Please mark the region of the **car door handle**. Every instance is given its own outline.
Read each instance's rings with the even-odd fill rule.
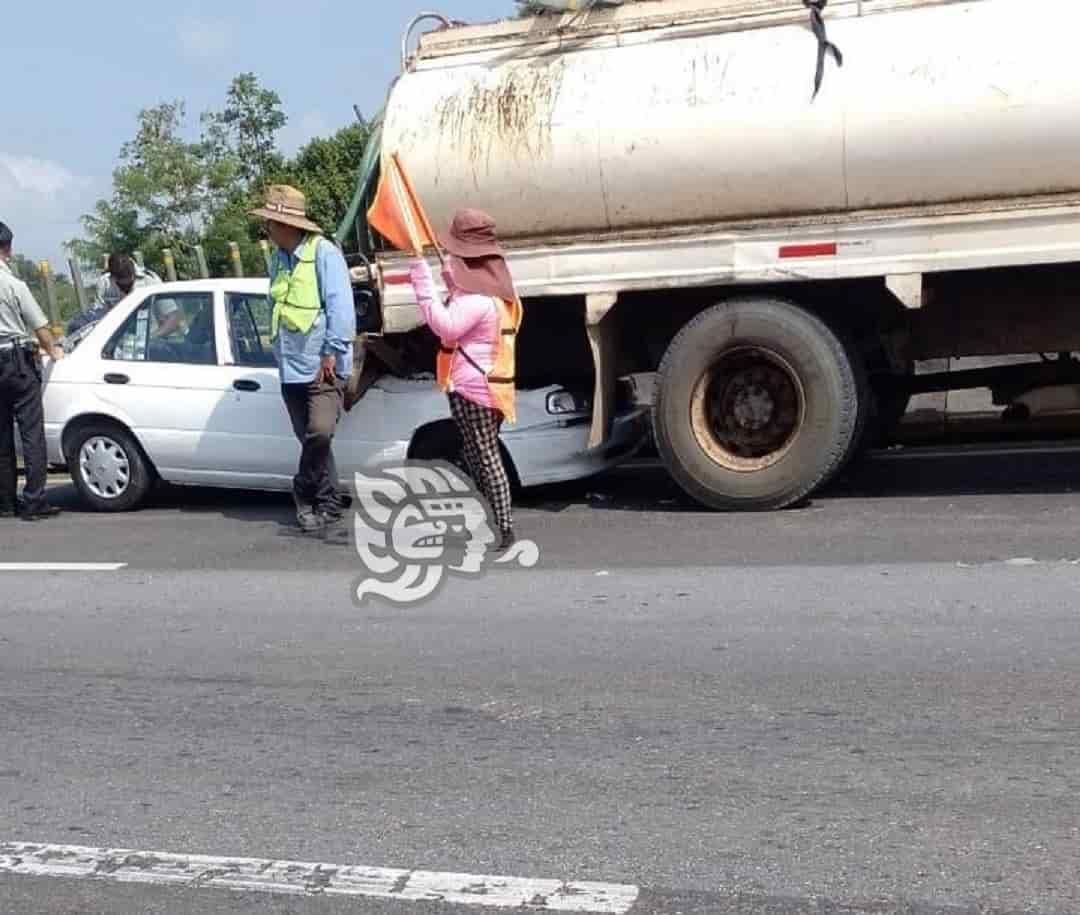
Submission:
[[[104,380],[107,384],[118,385],[128,384],[130,380],[129,376],[123,374],[109,373],[104,376]]]
[[[233,382],[233,387],[237,390],[242,391],[255,392],[260,390],[261,386],[258,382],[250,380],[238,380]]]

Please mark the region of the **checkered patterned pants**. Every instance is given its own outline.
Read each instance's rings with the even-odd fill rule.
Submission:
[[[462,435],[464,447],[464,457],[470,474],[491,507],[501,532],[512,530],[512,502],[510,481],[503,462],[499,446],[499,434],[503,416],[497,411],[472,402],[455,393],[450,393],[449,400],[451,413]]]

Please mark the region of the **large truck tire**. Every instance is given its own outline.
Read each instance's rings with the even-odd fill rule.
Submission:
[[[910,406],[911,395],[906,389],[904,375],[870,379],[864,400],[860,398],[860,416],[863,426],[853,443],[852,455],[844,465],[851,466],[864,464],[874,450],[889,447],[897,441],[899,427]],[[864,410],[862,403],[868,404]]]
[[[823,321],[787,301],[772,298],[735,299],[702,312],[681,330],[666,352],[658,373],[654,418],[658,450],[672,477],[692,499],[717,510],[765,511],[781,509],[799,503],[829,480],[850,456],[859,425],[859,380],[846,347]]]
[[[859,462],[866,450],[873,432],[873,425],[877,405],[873,386],[865,358],[856,341],[841,334],[840,337],[854,375],[856,384],[856,413],[855,428],[846,452],[834,473],[840,474]]]

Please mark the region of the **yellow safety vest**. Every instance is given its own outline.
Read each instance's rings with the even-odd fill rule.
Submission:
[[[316,264],[316,254],[321,235],[310,235],[301,250],[297,263],[291,272],[286,270],[279,271],[271,286],[271,296],[273,304],[271,335],[276,341],[282,321],[290,331],[308,334],[317,319],[322,307],[319,291]]]

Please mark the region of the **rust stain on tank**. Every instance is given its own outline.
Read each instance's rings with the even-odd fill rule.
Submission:
[[[501,72],[497,80],[490,84],[477,80],[460,92],[441,101],[435,110],[440,133],[465,155],[475,168],[482,162],[489,168],[493,154],[511,154],[514,158],[537,159],[550,155],[552,118],[563,80],[564,62],[556,61],[543,66],[521,65]]]

